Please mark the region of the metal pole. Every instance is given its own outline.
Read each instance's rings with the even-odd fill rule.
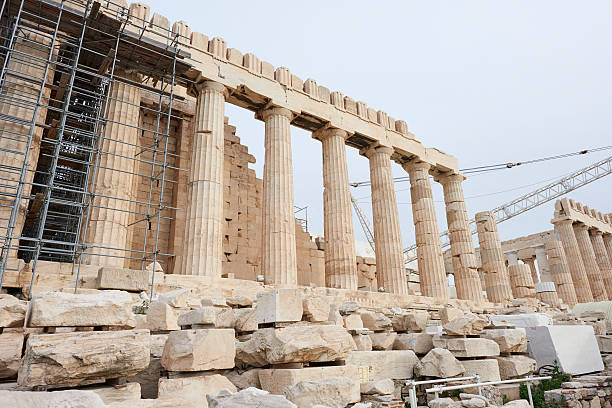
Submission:
[[[529,402],[532,408],[534,408],[534,405],[532,395],[530,379],[526,383],[528,394]],[[533,378],[530,375],[529,379]]]

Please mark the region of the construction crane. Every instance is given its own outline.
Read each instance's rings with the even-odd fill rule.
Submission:
[[[373,235],[372,228],[369,223],[368,220],[358,204],[357,200],[356,200],[351,193],[351,202],[353,206],[358,219],[361,225],[367,240],[373,251],[375,250],[374,236]]]
[[[612,156],[609,157],[573,173],[545,186],[502,205],[492,210],[496,222],[500,223],[564,195],[583,186],[606,176],[612,173]],[[416,244],[404,249],[405,263],[411,262],[417,259],[415,255]],[[440,233],[442,248],[450,246],[449,235],[449,230]],[[475,220],[470,220],[470,228],[472,235],[477,233]]]

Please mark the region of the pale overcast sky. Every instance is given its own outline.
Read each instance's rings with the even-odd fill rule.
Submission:
[[[406,121],[411,132],[428,147],[436,147],[458,158],[461,168],[538,158],[612,144],[612,3],[608,0],[569,1],[565,0],[453,1],[254,1],[148,0],[152,10],[168,17],[171,21],[186,20],[194,31],[225,38],[229,47],[252,53],[276,66],[285,66],[302,79],[313,78],[319,83]],[[463,184],[470,216],[479,211],[489,210],[586,165],[612,155],[612,150],[471,177]],[[298,128],[292,128],[296,206],[308,206],[310,232],[323,232],[321,156],[320,143]],[[254,119],[252,113],[226,104],[226,114],[258,161],[254,168],[261,177],[263,165],[263,123]],[[498,226],[503,240],[550,229],[554,202],[549,203]],[[612,175],[573,192],[569,196],[603,212],[612,212]],[[396,183],[404,246],[414,243],[408,183]],[[350,181],[369,179],[368,161],[348,147]],[[434,183],[440,229],[446,229],[442,189]],[[369,186],[351,190],[370,215]],[[406,176],[402,168],[394,164],[395,176]],[[364,239],[360,226],[355,222],[357,239]]]

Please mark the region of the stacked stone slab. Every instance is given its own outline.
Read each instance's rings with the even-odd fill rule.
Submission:
[[[358,289],[361,290],[378,291],[378,285],[376,271],[376,259],[372,257],[366,257],[356,256],[357,271],[358,283]]]
[[[486,287],[487,297],[489,301],[499,303],[512,301],[512,294],[510,281],[503,254],[495,220],[491,212],[481,212],[476,214],[476,220],[478,236],[480,247],[480,254]]]
[[[526,376],[532,374],[536,368],[536,361],[530,358],[527,354],[527,339],[525,329],[508,327],[504,328],[487,328],[481,334],[482,338],[489,339],[497,343],[501,354],[496,358],[498,362],[500,376],[502,380],[517,378]]]
[[[508,269],[512,291],[514,298],[531,298],[535,297],[535,289],[530,266],[525,264],[518,264],[514,265],[510,265]]]

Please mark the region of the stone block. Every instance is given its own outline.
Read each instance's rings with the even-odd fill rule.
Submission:
[[[497,343],[493,340],[481,338],[461,338],[436,335],[434,336],[432,341],[434,347],[448,349],[456,357],[483,357],[496,356],[500,354],[500,349]]]
[[[209,394],[214,395],[225,389],[233,393],[237,392],[237,388],[224,376],[216,374],[204,375],[176,378],[160,378],[159,383],[158,399],[173,399],[180,395],[180,399],[186,402],[191,403],[199,407],[208,408],[206,396]]]
[[[207,395],[208,406],[211,408],[264,408],[298,408],[295,404],[287,400],[284,396],[271,394],[265,391],[254,388],[248,388],[233,394],[227,390],[223,390],[219,393],[215,395]]]
[[[283,395],[285,387],[292,386],[304,381],[310,381],[314,382],[323,380],[334,377],[347,377],[359,383],[359,371],[357,366],[347,364],[343,366],[331,366],[307,367],[300,369],[265,369],[259,370],[259,379],[262,389],[274,394]]]
[[[360,315],[363,323],[363,327],[375,331],[381,331],[386,330],[391,328],[392,326],[391,320],[381,313],[377,312],[366,311],[361,313]]]
[[[258,324],[285,322],[293,322],[302,320],[303,310],[302,296],[299,290],[295,289],[276,289],[258,294],[257,299],[257,318]]]
[[[72,390],[49,392],[19,391],[0,391],[0,407],[15,408],[53,408],[57,407],[76,408],[107,408],[107,406],[102,400],[99,395],[92,391]]]
[[[235,319],[234,326],[236,332],[250,332],[254,331],[258,329],[256,308],[241,308],[239,309],[233,309]]]
[[[526,376],[532,374],[536,368],[536,361],[528,356],[520,355],[512,355],[506,356],[496,357],[499,367],[500,376],[502,380],[517,378]]]
[[[233,309],[220,307],[208,306],[202,308],[193,310],[180,315],[178,318],[178,325],[183,326],[200,325],[211,326],[217,328],[233,328],[235,323],[235,318]]]
[[[353,351],[346,359],[346,364],[354,365],[358,367],[362,370],[369,373],[368,381],[376,381],[388,378],[393,379],[409,379],[413,377],[415,367],[419,362],[414,352],[409,350],[393,350],[389,351]]]
[[[0,379],[11,378],[16,376],[21,362],[21,353],[23,348],[24,336],[23,332],[5,332],[0,335]]]
[[[411,350],[418,354],[424,355],[430,351],[433,347],[433,335],[426,333],[400,333],[396,338],[393,345],[393,350]]]
[[[105,291],[93,294],[77,294],[58,292],[46,292],[34,297],[30,303],[28,327],[59,327],[66,326],[70,327],[93,326],[126,326],[133,327],[135,323],[132,311],[133,300],[129,293],[121,291]]]
[[[232,370],[222,374],[239,390],[245,389],[250,387],[254,387],[260,389],[262,388],[259,378],[259,373],[262,369],[256,368],[244,371]]]
[[[179,330],[180,328],[178,324],[178,315],[177,310],[173,308],[169,305],[163,302],[157,301],[152,301],[148,309],[146,317],[147,321],[147,327],[151,332],[160,331],[166,331]]]
[[[139,383],[133,382],[129,382],[125,384],[116,386],[88,387],[85,390],[95,392],[102,400],[105,404],[109,405],[126,401],[141,400],[141,388]]]
[[[395,389],[395,385],[392,379],[384,379],[383,380],[375,381],[362,382],[360,385],[360,390],[361,394],[372,395],[389,395],[394,393]]]
[[[482,382],[495,381],[501,380],[498,361],[495,359],[478,359],[474,360],[462,360],[461,362],[465,369],[464,375],[466,376],[479,375]]]
[[[272,364],[315,362],[322,362],[342,360],[352,351],[352,339],[350,335],[342,326],[334,325],[315,325],[313,326],[291,326],[278,329],[270,328],[260,329],[253,333],[251,339],[237,344],[236,355],[236,361],[255,367],[259,367]]]
[[[6,328],[17,327],[23,327],[27,308],[28,302],[20,300],[13,296],[8,294],[0,294],[0,327]]]
[[[348,330],[352,330],[359,329],[363,328],[363,322],[361,316],[358,314],[350,314],[343,317],[343,321],[344,327]]]
[[[584,374],[603,370],[603,363],[592,326],[582,325],[559,325],[557,326],[544,326],[532,327],[526,330],[529,343],[528,349],[531,355],[537,362],[538,368],[544,365],[552,365],[556,359],[562,372],[572,375]]]
[[[425,356],[421,360],[415,369],[416,373],[421,376],[440,378],[445,378],[457,376],[464,373],[465,369],[460,361],[455,358],[449,350],[438,348],[434,348]]]
[[[174,331],[169,334],[164,349],[162,357],[162,364],[165,369],[169,371],[201,371],[217,369],[228,369],[234,367],[234,360],[236,353],[233,329],[202,329],[198,330],[188,330]]]
[[[151,278],[151,272],[146,270],[134,270],[121,268],[107,267],[101,267],[98,272],[96,283],[96,286],[100,289],[112,289],[130,291],[145,291],[150,288]],[[159,282],[157,278],[163,276],[163,273],[159,274],[157,275],[155,280]]]
[[[319,381],[303,381],[295,385],[286,387],[284,391],[286,398],[300,407],[312,407],[317,405],[332,408],[345,408],[349,403],[360,402],[359,382],[353,379],[346,377],[332,377]]]
[[[553,318],[543,313],[528,313],[526,314],[504,315],[493,315],[491,314],[487,315],[493,324],[498,326],[501,325],[507,325],[514,326],[518,328],[524,328],[542,326],[553,326]]]
[[[424,331],[426,328],[426,324],[430,314],[426,311],[421,311],[417,310],[401,314],[397,314],[393,316],[392,320],[392,324],[393,328],[396,332],[401,332],[410,331],[415,332]]]
[[[398,334],[394,332],[380,332],[376,333],[368,334],[372,342],[372,348],[375,350],[391,350],[393,346],[395,340]]]
[[[358,335],[353,335],[353,340],[355,343],[355,350],[353,351],[372,351],[373,347],[373,343],[371,338],[369,335],[365,334],[356,334]]]
[[[472,313],[467,313],[454,319],[443,325],[443,327],[448,334],[457,335],[478,335],[488,323],[487,319]]]
[[[160,302],[165,303],[174,308],[185,308],[189,307],[189,300],[192,293],[192,289],[178,289],[167,292],[158,294],[157,300]]]
[[[79,332],[39,335],[32,335],[28,338],[22,364],[18,374],[18,384],[25,386],[73,386],[91,381],[124,377],[133,375],[144,369],[149,365],[150,357],[150,336],[148,330],[126,330],[122,331]]]
[[[599,349],[601,353],[612,353],[612,335],[600,335],[596,336]]]
[[[163,354],[163,350],[166,342],[168,338],[168,334],[156,334],[151,336],[150,342],[151,356],[155,358],[161,358]]]
[[[303,304],[303,312],[308,321],[313,322],[324,322],[328,320],[330,311],[330,304],[328,299],[323,297],[313,297],[304,299]]]
[[[440,318],[443,325],[448,323],[456,318],[462,317],[465,313],[463,311],[457,308],[450,306],[446,306],[440,310]]]
[[[489,339],[495,341],[499,346],[501,353],[522,353],[527,351],[527,340],[526,333],[524,328],[517,328],[515,329],[485,329],[481,334],[481,338]]]

